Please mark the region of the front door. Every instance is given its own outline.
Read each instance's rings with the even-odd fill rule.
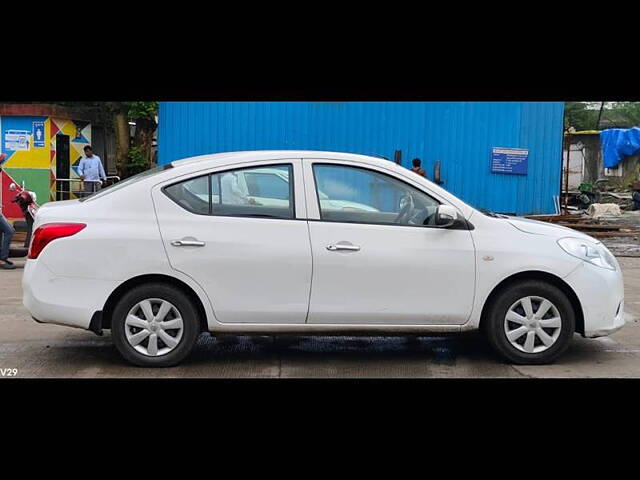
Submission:
[[[317,202],[320,218],[309,221],[313,255],[313,276],[308,323],[333,324],[451,325],[464,324],[471,313],[475,284],[475,254],[470,232],[464,229],[441,229],[433,225],[433,217],[439,202],[425,192],[393,176],[377,171],[336,163],[312,163],[305,160],[306,178],[316,186],[315,195],[307,197],[310,202]]]
[[[208,294],[218,321],[224,323],[255,323],[288,324],[304,323],[307,315],[312,271],[310,243],[301,181],[296,183],[293,178],[301,178],[301,161],[297,159],[287,161],[196,175],[178,182],[174,181],[154,188],[153,198],[163,241],[171,266],[193,278]],[[250,177],[252,173],[260,174],[259,185]]]

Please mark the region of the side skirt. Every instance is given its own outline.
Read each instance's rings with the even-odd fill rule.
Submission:
[[[457,333],[461,331],[461,325],[361,325],[339,324],[239,324],[235,325],[225,324],[208,329],[213,334],[253,334],[257,335],[276,334],[330,335],[363,335],[370,336],[375,335],[414,334],[420,334]]]

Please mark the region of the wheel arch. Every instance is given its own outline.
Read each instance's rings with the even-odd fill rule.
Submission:
[[[102,312],[102,323],[101,327],[107,329],[111,329],[111,317],[114,309],[119,299],[129,290],[143,284],[152,283],[164,283],[175,287],[179,289],[188,296],[195,306],[198,313],[198,318],[202,331],[208,331],[207,315],[202,301],[196,292],[188,285],[184,282],[172,276],[161,274],[146,274],[131,278],[118,286],[110,295],[105,303]]]
[[[496,296],[508,285],[518,281],[529,280],[538,280],[545,281],[555,286],[565,293],[573,308],[575,315],[575,331],[584,336],[584,315],[581,303],[573,289],[561,278],[553,274],[542,271],[524,271],[512,275],[504,279],[496,285],[488,296],[484,303],[481,314],[479,328],[483,329],[483,324],[489,309],[488,307]]]

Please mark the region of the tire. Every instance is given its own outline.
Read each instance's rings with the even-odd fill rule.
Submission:
[[[535,365],[551,363],[566,351],[575,329],[575,314],[570,301],[560,289],[549,283],[538,280],[525,280],[506,287],[494,297],[482,324],[482,328],[494,350],[505,359],[514,364],[531,364]],[[547,311],[538,319],[539,309]]]
[[[190,354],[201,331],[196,309],[187,295],[180,290],[167,284],[155,283],[133,288],[120,299],[114,308],[111,323],[112,338],[117,349],[124,358],[133,364],[144,367],[167,367],[177,365]],[[147,319],[151,314],[154,321],[150,323]]]

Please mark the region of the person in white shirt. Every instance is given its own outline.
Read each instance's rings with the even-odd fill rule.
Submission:
[[[237,173],[233,172],[223,173],[221,180],[221,203],[226,204],[237,204],[241,205],[249,203],[246,193],[241,190],[237,176]]]
[[[78,169],[79,178],[84,181],[84,187],[86,195],[97,191],[101,188],[102,184],[106,179],[106,175],[100,157],[93,154],[92,147],[88,145],[84,147],[85,156],[81,160]]]

